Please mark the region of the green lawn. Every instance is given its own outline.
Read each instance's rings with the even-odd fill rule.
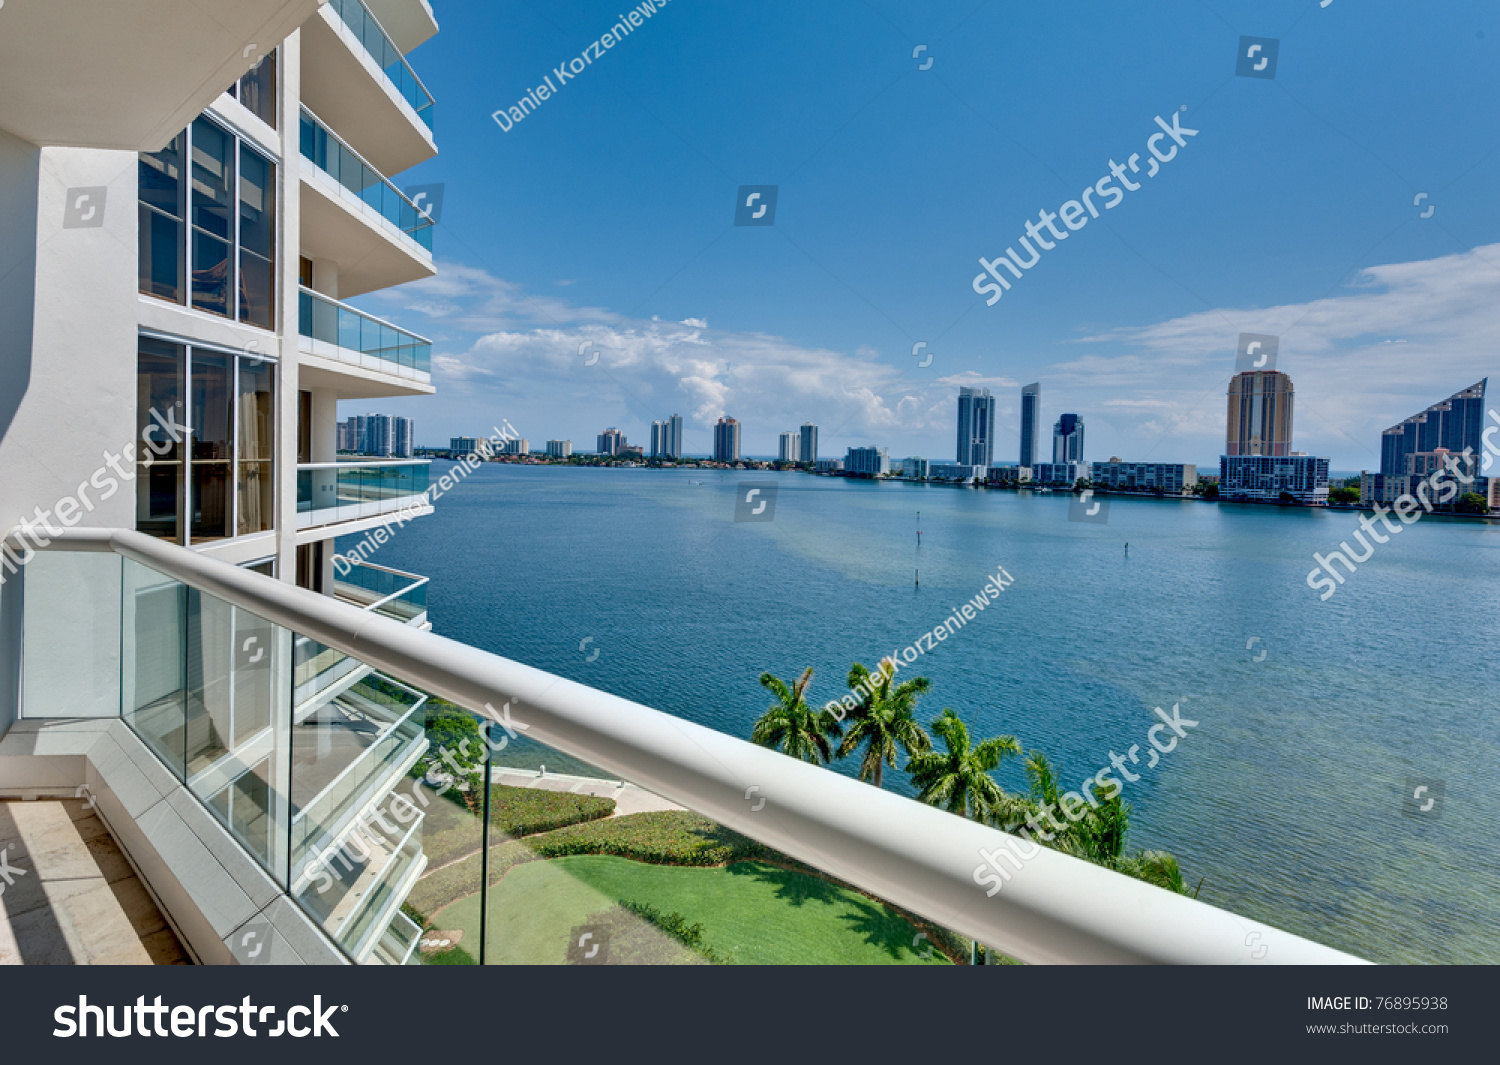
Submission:
[[[603,855],[582,855],[519,864],[490,890],[489,962],[507,964],[565,964],[569,946],[588,928],[608,929],[611,963],[702,963],[702,956],[617,904],[648,903],[663,914],[679,913],[689,924],[703,924],[705,945],[718,956],[740,964],[947,964],[908,921],[882,904],[829,881],[756,861],[740,861],[719,869],[656,865]],[[433,928],[464,930],[464,947],[477,956],[479,896],[470,895],[432,915]]]

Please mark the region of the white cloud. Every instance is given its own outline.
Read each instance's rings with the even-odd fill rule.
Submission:
[[[988,387],[1002,396],[996,459],[1014,459],[1017,377],[971,370],[942,376],[869,348],[846,351],[807,347],[769,333],[717,330],[702,316],[675,322],[622,318],[603,309],[536,295],[479,269],[445,263],[436,277],[380,294],[404,312],[404,320],[435,337],[434,373],[444,410],[502,412],[536,440],[564,434],[588,441],[606,424],[618,424],[639,441],[650,421],[678,411],[689,421],[688,450],[707,451],[711,424],[726,412],[744,423],[747,452],[770,453],[778,433],[809,419],[821,425],[826,454],[853,442],[890,446],[893,455],[936,452],[930,444],[950,438],[958,386]],[[1076,341],[1086,350],[1026,375],[1043,385],[1042,450],[1052,418],[1065,409],[1085,415],[1090,458],[1131,457],[1205,463],[1222,452],[1226,392],[1239,331],[1279,335],[1278,365],[1296,384],[1295,447],[1332,457],[1335,469],[1376,466],[1380,430],[1490,373],[1500,331],[1500,244],[1442,258],[1368,267],[1340,291],[1309,302],[1265,308],[1216,308],[1140,327],[1119,328]],[[578,354],[581,343],[600,353],[595,366]]]
[[[534,429],[509,414],[520,429],[539,439],[566,431],[588,439],[606,424],[626,425],[633,414],[638,427],[676,411],[705,434],[698,441],[706,451],[706,431],[725,413],[745,423],[746,451],[762,454],[773,449],[776,434],[809,419],[822,425],[824,442],[866,440],[885,444],[949,424],[956,387],[963,384],[1009,389],[1017,382],[969,372],[946,378],[905,376],[906,368],[883,363],[875,350],[862,348],[853,353],[806,347],[770,334],[715,330],[700,316],[672,322],[621,317],[522,292],[519,287],[475,268],[444,265],[436,277],[383,294],[405,311],[431,320],[430,334],[462,334],[435,344],[434,375],[440,395],[470,394],[497,405],[521,404]]]

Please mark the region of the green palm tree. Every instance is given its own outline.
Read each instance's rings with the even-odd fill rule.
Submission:
[[[832,755],[832,740],[838,738],[842,730],[839,722],[830,711],[812,709],[805,700],[804,694],[814,671],[809,667],[791,687],[770,672],[763,673],[759,680],[778,700],[755,724],[750,740],[756,744],[778,750],[786,755],[815,764],[827,763]]]
[[[928,752],[932,746],[930,737],[915,719],[916,700],[930,688],[930,681],[924,677],[914,677],[892,688],[894,669],[885,669],[873,674],[862,664],[855,662],[847,676],[850,689],[866,693],[849,715],[850,721],[837,752],[838,757],[845,757],[864,745],[865,749],[860,765],[859,778],[882,788],[884,767],[897,767],[897,749],[903,749],[908,758]]]
[[[987,739],[975,746],[971,744],[969,730],[955,712],[945,708],[941,716],[933,722],[932,731],[943,740],[947,748],[946,753],[931,751],[913,756],[907,767],[912,783],[920,789],[918,800],[963,816],[986,821],[994,812],[1009,807],[1007,795],[990,775],[1007,755],[1021,755],[1021,748],[1015,736],[1007,735]]]

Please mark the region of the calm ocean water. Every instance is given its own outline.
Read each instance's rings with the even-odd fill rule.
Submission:
[[[1358,519],[1352,513],[1112,498],[1107,525],[1068,522],[1068,496],[851,481],[814,475],[486,466],[437,502],[437,513],[397,534],[371,561],[431,575],[429,611],[437,632],[742,737],[770,701],[756,679],[766,669],[790,680],[810,665],[816,702],[839,696],[851,661],[871,665],[936,626],[1003,564],[1015,580],[1000,602],[901,674],[931,677],[923,720],[951,706],[981,735],[1016,734],[1025,749],[1042,749],[1074,785],[1145,737],[1159,705],[1200,723],[1124,794],[1134,805],[1131,847],[1172,850],[1204,900],[1382,962],[1500,962],[1500,797],[1492,779],[1500,759],[1499,670],[1500,526],[1427,518],[1387,542],[1327,603],[1303,583],[1313,556],[1351,538]],[[777,484],[774,522],[733,522],[739,481]],[[1443,797],[1426,817],[1403,811],[1410,780]],[[998,776],[1007,788],[1025,787],[1019,763],[1009,761]],[[886,786],[910,791],[900,772]]]

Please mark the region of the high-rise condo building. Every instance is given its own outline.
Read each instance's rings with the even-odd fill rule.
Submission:
[[[572,454],[572,445],[570,440],[548,440],[545,446],[547,456],[555,458],[569,458]]]
[[[781,433],[779,441],[779,461],[786,462],[798,462],[800,453],[800,434],[794,431]]]
[[[625,436],[615,427],[609,427],[597,437],[596,454],[613,457],[618,456],[626,445]]]
[[[681,415],[673,413],[665,422],[666,434],[664,443],[663,456],[679,461],[683,455],[683,419]]]
[[[737,462],[740,458],[741,428],[740,423],[732,417],[724,416],[719,419],[714,428],[714,461],[723,462]]]
[[[390,415],[372,414],[364,417],[364,433],[360,448],[362,454],[373,456],[388,457],[393,454],[395,435],[394,419]]]
[[[1231,456],[1289,457],[1292,453],[1293,407],[1293,384],[1287,375],[1279,371],[1248,371],[1236,375],[1229,383],[1225,455]]]
[[[975,389],[964,387],[959,390],[957,405],[957,450],[956,463],[963,465],[978,465],[987,467],[993,459],[993,445],[995,402],[987,389]]]
[[[1472,448],[1475,455],[1483,454],[1484,405],[1487,379],[1483,379],[1382,432],[1380,473],[1389,476],[1402,476],[1421,472],[1412,468],[1412,457],[1420,453],[1432,453],[1441,448],[1455,455],[1462,455],[1466,448]]]
[[[1033,383],[1023,387],[1021,400],[1019,466],[1024,467],[1032,467],[1038,462],[1037,445],[1040,423],[1040,383]]]
[[[401,416],[397,416],[392,419],[392,442],[391,457],[408,458],[412,457],[415,445],[414,440],[414,420]]]
[[[818,461],[818,425],[809,422],[803,424],[800,428],[799,461],[816,465]]]
[[[1084,423],[1079,415],[1072,413],[1064,413],[1054,425],[1052,462],[1056,464],[1067,463],[1082,463],[1084,459]]]
[[[682,417],[674,413],[666,420],[653,422],[651,427],[650,444],[646,454],[651,457],[677,459],[682,458]]]
[[[411,422],[378,414],[338,426],[339,403],[431,395],[430,341],[346,301],[434,274],[433,220],[391,180],[435,155],[431,98],[406,56],[438,31],[427,0],[162,0],[132,18],[58,5],[5,3],[0,19],[0,253],[7,277],[0,315],[0,537],[22,522],[0,559],[0,795],[90,793],[87,815],[120,844],[185,954],[202,963],[231,963],[247,935],[270,963],[403,963],[415,957],[420,930],[400,909],[427,862],[416,823],[374,842],[372,817],[389,818],[426,747],[424,693],[248,604],[297,601],[293,586],[327,597],[320,615],[422,637],[427,578],[365,563],[365,553],[430,512],[427,460],[411,460]],[[59,907],[49,950],[84,961],[92,929]],[[27,547],[25,517],[47,507],[62,526]],[[130,939],[114,958],[151,956]],[[350,858],[330,875],[324,857]]]

